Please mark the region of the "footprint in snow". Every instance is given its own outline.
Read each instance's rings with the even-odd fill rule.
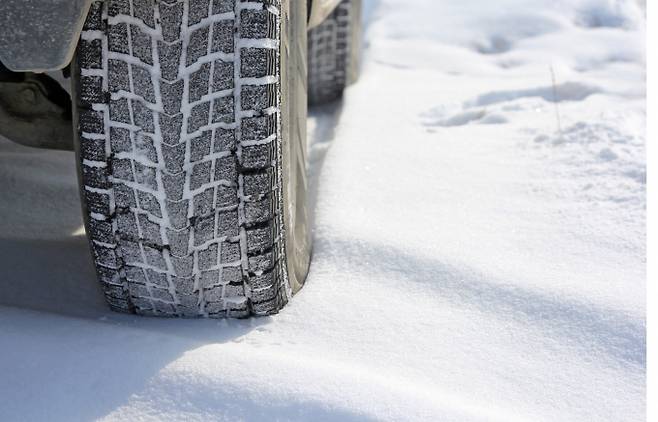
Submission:
[[[440,110],[434,109],[422,115],[423,125],[429,128],[440,127],[449,127],[462,126],[470,124],[502,124],[508,122],[507,118],[501,114],[488,112],[486,109],[471,110],[467,110],[447,116]]]
[[[537,97],[549,102],[577,101],[581,101],[594,94],[602,92],[600,88],[595,86],[576,82],[567,82],[554,86],[548,85],[548,86],[526,89],[493,91],[482,94],[472,100],[468,101],[464,104],[464,108],[479,107],[517,100],[516,99]]]

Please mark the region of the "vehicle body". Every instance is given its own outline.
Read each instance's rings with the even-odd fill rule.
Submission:
[[[42,72],[62,69],[70,63],[92,0],[3,0],[0,10],[0,61],[9,69],[16,72]],[[318,25],[327,18],[340,2],[340,0],[307,0],[309,29]]]

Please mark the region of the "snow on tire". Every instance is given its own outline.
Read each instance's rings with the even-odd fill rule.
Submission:
[[[77,119],[77,151],[86,226],[99,279],[110,307],[117,311],[160,316],[240,317],[277,312],[301,285],[307,269],[310,245],[305,218],[283,204],[304,201],[305,179],[290,162],[304,158],[303,144],[296,137],[305,136],[306,98],[300,99],[304,81],[282,79],[282,67],[306,57],[283,49],[291,33],[299,31],[300,20],[286,0],[109,0],[93,2],[81,36],[74,65]],[[294,255],[285,253],[288,247],[296,251]]]
[[[358,72],[358,62],[360,43],[360,36],[361,0],[342,0],[330,15],[320,24],[309,31],[308,40],[308,80],[309,90],[308,97],[310,105],[317,105],[333,101],[341,97],[346,86],[356,80]]]

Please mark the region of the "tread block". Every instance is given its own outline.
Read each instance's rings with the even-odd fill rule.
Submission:
[[[91,4],[88,12],[85,24],[85,29],[92,31],[100,31],[105,30],[102,13],[103,13],[103,4],[99,2],[95,2]],[[87,68],[84,65],[83,68]]]
[[[276,67],[275,64],[275,50],[268,48],[242,48],[240,54],[241,61],[240,76],[247,78],[259,78],[274,75]]]
[[[246,202],[244,206],[246,223],[251,225],[252,224],[262,223],[268,221],[273,218],[273,211],[271,208],[272,201],[268,196],[260,200],[252,202]]]
[[[110,198],[109,194],[96,192],[86,190],[84,191],[85,199],[85,203],[87,208],[89,212],[100,214],[107,216],[110,214]]]
[[[244,286],[242,284],[236,285],[232,284],[228,284],[224,286],[224,296],[227,297],[240,297],[245,296]]]
[[[200,100],[203,96],[208,94],[209,89],[209,85],[210,71],[211,67],[210,63],[203,63],[199,69],[193,72],[190,77],[188,98],[189,96],[189,102],[195,102]]]
[[[115,287],[119,287],[117,286],[123,287],[119,279],[119,275],[117,271],[113,268],[102,267],[98,267],[95,274],[98,274],[98,277],[110,286]],[[121,289],[121,293],[118,295],[122,295],[124,289]]]
[[[136,297],[150,297],[149,291],[146,286],[141,285],[137,284],[130,284],[129,289],[131,296]]]
[[[274,297],[273,299],[256,303],[252,303],[252,309],[255,314],[269,314],[277,310],[280,306],[278,303],[277,297]]]
[[[221,264],[227,264],[240,261],[241,256],[240,247],[239,243],[229,242],[222,242],[221,247]],[[233,281],[238,281],[236,280],[230,280]]]
[[[163,158],[166,170],[172,174],[177,174],[183,172],[183,167],[185,163],[185,155],[186,147],[185,142],[177,145],[172,146],[165,144],[161,145],[162,150]]]
[[[234,80],[233,63],[224,62],[220,60],[216,60],[213,66],[213,70],[212,91],[215,92],[226,90],[234,88]]]
[[[127,63],[123,61],[112,59],[108,60],[109,77],[108,78],[109,89],[112,94],[122,90],[130,93],[129,71]]]
[[[163,245],[163,241],[160,232],[160,228],[159,224],[153,222],[148,219],[147,215],[139,213],[138,218],[139,226],[141,234],[141,238],[147,241],[149,244],[161,246]]]
[[[160,24],[162,28],[162,34],[164,41],[169,43],[177,41],[180,37],[180,29],[183,18],[183,3],[175,3],[171,5],[160,3],[159,6],[160,20]]]
[[[130,53],[128,37],[128,25],[125,23],[118,23],[120,24],[110,25],[108,36],[108,47],[109,51],[117,53],[125,54],[129,55]]]
[[[200,270],[207,270],[217,265],[218,255],[218,249],[219,247],[217,243],[209,245],[207,249],[198,251],[198,266]]]
[[[180,142],[180,138],[182,127],[183,120],[183,116],[181,113],[171,116],[165,115],[167,114],[158,113],[159,123],[160,130],[164,144],[169,145],[176,145]]]
[[[124,241],[120,243],[119,249],[123,260],[127,265],[134,264],[144,264],[141,251],[139,244],[131,241]]]
[[[108,15],[111,16],[126,15],[130,15],[130,4],[129,0],[116,0],[108,4]]]
[[[129,281],[141,284],[146,284],[146,277],[144,269],[139,267],[131,266],[125,266],[126,277]]]
[[[130,137],[130,133],[129,129],[110,126],[110,136],[111,150],[114,154],[121,152],[132,152],[132,143]]]
[[[264,169],[271,166],[274,158],[274,154],[270,145],[268,144],[256,144],[258,145],[245,146],[242,150],[242,159],[240,164],[244,169],[253,170]]]
[[[131,100],[130,102],[132,107],[133,119],[133,123],[144,131],[149,133],[154,134],[154,129],[153,112],[145,105],[138,101]]]
[[[216,190],[216,202],[215,206],[218,208],[221,208],[233,206],[237,206],[239,201],[237,195],[237,189],[232,186],[227,186],[219,185]]]
[[[132,124],[131,112],[129,104],[128,99],[124,98],[115,99],[110,100],[109,109],[109,116],[110,120],[114,122],[128,124],[128,125]]]
[[[235,282],[233,283],[242,282],[243,279],[241,270],[237,267],[222,267],[222,282],[224,283]]]
[[[237,236],[239,232],[238,219],[238,214],[237,210],[233,211],[228,211],[220,212],[218,221],[218,225],[217,229],[219,237],[224,236],[230,237]]]
[[[210,0],[197,0],[189,3],[188,20],[188,26],[190,26],[198,23],[205,18],[207,18],[210,5]]]
[[[93,238],[104,243],[114,243],[114,233],[111,221],[102,221],[91,218],[89,222],[89,230]]]
[[[151,288],[151,296],[156,299],[169,302],[173,302],[173,297],[168,291],[163,289]],[[174,312],[174,308],[169,306],[162,308],[163,304],[157,304],[159,310],[169,313]]]
[[[273,285],[275,281],[274,275],[274,271],[269,271],[257,276],[252,277],[250,280],[250,286],[252,290],[252,294],[267,288]],[[261,301],[257,300],[254,296],[254,301]]]
[[[106,143],[104,139],[99,139],[87,138],[83,136],[80,140],[80,146],[82,154],[88,159],[93,161],[106,162],[105,143]]]
[[[80,109],[79,112],[79,127],[81,131],[87,133],[104,134],[105,132],[103,117],[102,113],[98,111],[86,109]]]
[[[235,6],[235,0],[213,0],[212,9],[212,14],[220,14],[230,12],[232,12]]]
[[[175,274],[179,277],[191,277],[194,266],[194,258],[191,256],[181,257],[173,256],[169,259],[171,259],[171,264],[174,268]]]
[[[154,6],[155,4],[153,0],[132,0],[133,8],[133,13],[136,18],[140,19],[143,23],[151,28],[155,28],[154,11]]]
[[[221,284],[220,271],[215,269],[215,270],[202,271],[200,277],[200,283],[203,288],[208,289]],[[206,299],[215,300],[215,301],[221,299],[221,296],[217,298],[210,298],[206,296]]]
[[[139,190],[137,192],[140,208],[145,211],[159,218],[162,218],[162,214],[161,210],[160,205],[157,199],[153,194]]]
[[[234,20],[223,20],[213,23],[212,32],[211,52],[220,52],[230,54],[234,52]]]
[[[197,218],[194,225],[194,245],[197,246],[201,245],[209,241],[214,238],[215,230],[215,215],[209,215],[209,216]]]
[[[133,208],[133,209],[137,207],[134,190],[131,188],[121,183],[114,183],[113,186],[115,204],[117,208],[127,208],[125,209]]]
[[[168,215],[172,225],[172,228],[179,230],[187,227],[189,222],[188,217],[188,200],[179,201],[175,201],[165,200]]]
[[[275,264],[275,260],[273,252],[268,252],[260,255],[252,256],[248,257],[249,269],[249,273],[256,274],[262,272],[267,271],[273,268]]]
[[[203,294],[205,299],[208,303],[206,305],[206,311],[211,313],[223,310],[223,305],[222,301],[223,297],[223,286],[204,288]]]
[[[135,173],[135,181],[140,184],[152,190],[157,190],[157,179],[156,170],[152,167],[144,165],[139,162],[135,161],[134,163]]]
[[[80,68],[89,69],[102,69],[102,43],[100,39],[87,40],[81,39],[79,42],[78,64]]]
[[[269,170],[257,173],[246,174],[243,178],[243,191],[245,196],[257,196],[266,194],[270,191],[274,181],[271,169],[267,169]]]
[[[132,56],[149,65],[153,66],[153,60],[152,41],[150,36],[142,31],[139,27],[132,25],[130,27]]]
[[[108,174],[106,168],[97,167],[93,167],[82,165],[82,170],[85,186],[98,189],[107,189],[111,186],[108,180]]]
[[[213,111],[212,122],[215,123],[219,122],[228,123],[232,123],[234,120],[235,107],[234,104],[234,96],[224,96],[213,100]]]
[[[209,188],[200,193],[195,195],[193,201],[193,212],[195,216],[203,216],[208,214],[213,210],[212,203],[213,205],[214,188]]]
[[[192,133],[198,130],[202,127],[208,125],[210,112],[210,102],[203,102],[203,103],[196,105],[192,108],[190,118],[189,116],[188,122],[187,133]]]
[[[104,101],[103,82],[103,78],[99,76],[82,76],[81,79],[80,100],[82,104],[88,104],[99,103]]]
[[[114,298],[121,299],[125,296],[125,294],[123,286],[111,284],[113,278],[118,278],[117,274],[113,274],[116,276],[112,278],[106,278],[104,274],[99,273],[98,277],[106,283],[104,287],[104,293],[109,296]]]
[[[241,11],[240,16],[240,36],[243,38],[273,38],[275,29],[274,26],[276,24],[275,20],[270,12],[266,10],[260,10],[246,9]]]
[[[182,42],[179,42],[171,44],[167,44],[161,41],[158,41],[157,46],[159,57],[159,62],[161,69],[161,76],[164,80],[173,81],[178,77],[179,67],[182,51]]]
[[[214,152],[228,151],[232,151],[236,148],[236,144],[235,131],[231,129],[217,128],[214,132]]]
[[[134,89],[134,93],[142,98],[147,102],[152,104],[156,103],[154,90],[149,70],[141,66],[135,65],[131,65],[131,69]]]
[[[160,88],[161,96],[164,112],[169,115],[174,115],[180,112],[184,86],[183,80],[179,80],[171,83],[163,81],[160,82]],[[175,136],[178,137],[179,133]]]
[[[157,272],[151,269],[144,269],[144,273],[148,282],[157,286],[161,288],[168,288],[168,284],[167,275],[163,273]]]
[[[237,167],[236,158],[233,154],[228,156],[219,158],[215,160],[215,168],[214,181],[223,181],[227,183],[233,183],[237,178]]]
[[[207,55],[208,49],[208,41],[209,27],[203,27],[193,31],[190,35],[187,47],[186,58],[186,66],[189,66],[195,63],[202,57]]]
[[[190,142],[190,161],[195,162],[200,160],[210,153],[211,144],[212,140],[212,131],[208,130],[203,132],[200,136],[193,138]]]
[[[139,229],[137,224],[137,220],[134,213],[127,210],[123,212],[118,212],[115,218],[117,225],[117,235],[120,237],[130,239],[134,237],[134,234],[138,233]]]
[[[204,162],[201,162],[193,165],[191,174],[190,179],[190,190],[196,190],[206,184],[210,182],[211,178],[211,169],[212,163],[208,161]]]
[[[159,269],[162,271],[167,271],[167,265],[163,257],[162,250],[158,249],[145,245],[143,245],[144,254],[146,258],[146,263],[151,266]]]
[[[145,158],[152,163],[157,164],[158,162],[157,149],[156,149],[153,137],[152,137],[141,132],[137,132],[135,135],[135,140],[134,144],[135,148],[135,152],[137,155]]]
[[[186,180],[185,173],[180,173],[172,175],[165,172],[162,175],[163,183],[166,196],[172,201],[177,201],[179,204],[182,199]],[[186,204],[188,201],[181,201]],[[184,205],[186,210],[187,206],[188,205]]]
[[[241,106],[243,110],[262,110],[276,105],[275,89],[276,85],[274,84],[267,84],[263,85],[246,85],[241,88]]]
[[[247,229],[247,244],[248,246],[247,251],[250,253],[259,253],[271,247],[273,239],[272,234],[272,227],[263,227],[259,228]]]
[[[183,277],[171,276],[172,283],[176,288],[176,290],[184,294],[178,297],[184,306],[193,306],[197,304],[198,300],[198,296],[192,295],[195,290],[194,285],[194,277],[189,277],[185,278]]]
[[[242,119],[241,125],[242,137],[242,141],[260,141],[275,133],[275,121],[271,115],[247,118]]]

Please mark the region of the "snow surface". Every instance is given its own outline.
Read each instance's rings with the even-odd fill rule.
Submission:
[[[155,420],[636,421],[643,420],[645,405],[645,128],[644,4],[629,0],[460,0],[368,0],[365,4],[364,60],[360,82],[349,89],[342,104],[317,110],[310,118],[312,200],[315,208],[315,249],[308,283],[280,315],[243,321],[161,320],[108,313],[95,283],[81,222],[72,153],[31,150],[0,140],[0,301],[10,306],[0,307],[0,421]]]

